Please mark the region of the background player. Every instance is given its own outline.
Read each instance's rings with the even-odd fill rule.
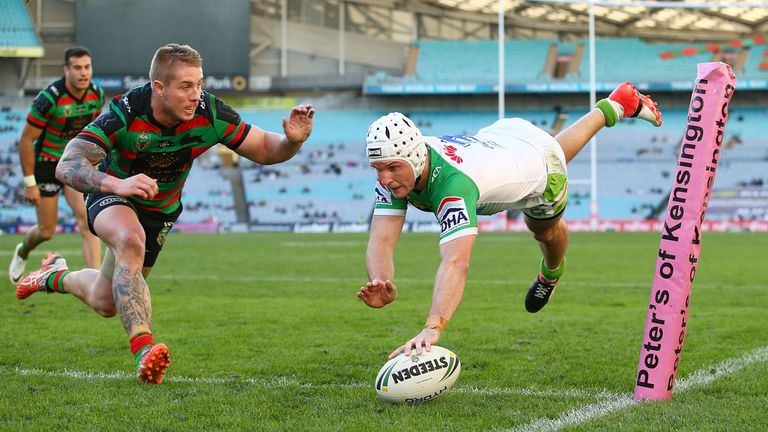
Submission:
[[[9,277],[13,285],[19,282],[24,271],[29,253],[42,243],[53,238],[58,218],[58,204],[59,192],[63,190],[66,199],[76,219],[82,239],[83,256],[88,267],[98,268],[101,260],[99,239],[89,231],[82,193],[61,183],[55,176],[55,169],[68,141],[74,137],[89,123],[97,117],[104,103],[104,91],[90,80],[93,76],[91,53],[87,48],[76,46],[65,51],[64,76],[39,92],[29,112],[19,143],[20,162],[22,166],[25,199],[36,206],[37,224],[27,232],[23,241],[16,246],[9,268]]]

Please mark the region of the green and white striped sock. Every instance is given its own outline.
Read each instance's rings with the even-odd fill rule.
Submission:
[[[597,102],[595,106],[602,112],[605,118],[607,127],[612,127],[624,116],[623,107],[617,102],[607,98],[604,98]]]

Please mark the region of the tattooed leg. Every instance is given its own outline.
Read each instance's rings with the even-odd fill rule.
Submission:
[[[151,323],[151,303],[148,286],[142,273],[145,251],[145,233],[133,208],[125,205],[114,205],[104,209],[96,216],[93,224],[96,232],[108,245],[109,251],[106,255],[100,276],[110,279],[111,287],[109,294],[113,300],[115,310],[120,316],[126,331],[130,336],[142,331],[149,331]]]
[[[124,328],[129,335],[135,334],[141,331],[150,331],[151,321],[151,300],[148,287],[142,273],[141,268],[131,268],[123,266],[118,263],[115,268],[112,284],[115,306],[121,318]]]

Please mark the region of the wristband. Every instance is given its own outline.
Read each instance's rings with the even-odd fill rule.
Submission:
[[[429,316],[425,324],[424,328],[428,328],[431,329],[439,331],[437,332],[442,332],[447,324],[449,320],[439,316],[433,315]]]
[[[36,180],[34,175],[23,176],[23,183],[25,187],[33,187],[37,185]]]

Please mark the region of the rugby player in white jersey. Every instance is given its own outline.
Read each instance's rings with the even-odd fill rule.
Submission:
[[[593,136],[604,127],[613,127],[622,117],[637,117],[659,127],[662,123],[661,114],[651,99],[626,82],[620,85],[606,98],[599,101],[594,109],[554,137],[523,119],[502,119],[470,136],[424,137],[410,119],[399,113],[391,113],[375,121],[368,130],[366,144],[370,165],[377,171],[376,199],[366,256],[368,281],[356,295],[371,308],[380,308],[395,300],[398,291],[394,282],[394,250],[404,224],[407,204],[434,213],[441,226],[440,247],[441,262],[434,281],[432,301],[424,328],[415,336],[390,354],[390,359],[402,352],[409,356],[414,348],[419,355],[438,342],[442,332],[458,307],[463,295],[472,250],[477,233],[477,215],[487,215],[510,209],[520,209],[524,214],[526,225],[538,242],[543,256],[538,274],[524,299],[527,312],[538,312],[549,300],[566,268],[565,254],[568,243],[568,229],[562,217],[567,201],[567,176],[566,163],[573,159]]]

